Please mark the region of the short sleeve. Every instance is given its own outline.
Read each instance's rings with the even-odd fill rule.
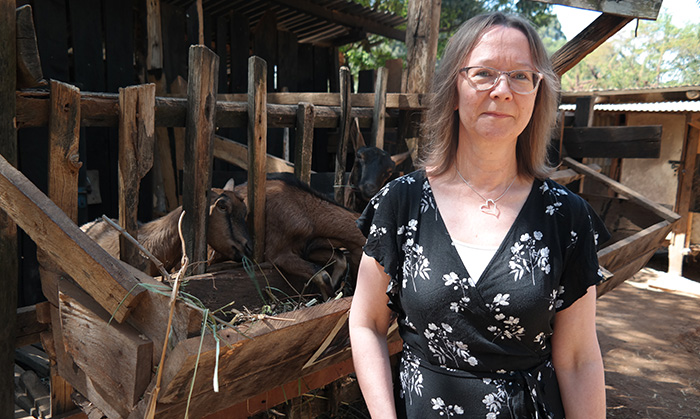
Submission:
[[[590,286],[595,285],[603,279],[598,260],[597,251],[611,236],[600,218],[586,201],[575,195],[571,195],[573,199],[571,216],[572,222],[565,263],[562,274],[560,293],[560,300],[557,306],[558,312],[570,306],[585,294]]]
[[[357,221],[357,226],[367,239],[364,249],[364,253],[373,258],[381,265],[390,278],[387,293],[389,297],[389,307],[398,313],[402,312],[399,296],[403,279],[403,263],[405,255],[406,226],[410,224],[410,220],[417,219],[421,204],[423,186],[426,181],[424,172],[417,171],[396,179],[384,186],[370,201]]]

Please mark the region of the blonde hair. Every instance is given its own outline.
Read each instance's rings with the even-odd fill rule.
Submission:
[[[444,173],[454,164],[459,139],[458,135],[459,117],[456,108],[458,104],[457,81],[459,70],[483,33],[495,26],[519,29],[528,40],[535,69],[543,75],[536,97],[532,116],[528,124],[518,138],[516,149],[517,166],[519,175],[544,179],[551,173],[552,169],[547,158],[552,129],[555,124],[559,99],[559,77],[555,74],[548,56],[540,37],[530,23],[518,16],[496,12],[476,16],[466,21],[450,39],[445,49],[439,66],[434,76],[431,95],[422,128],[422,141],[417,166],[424,169],[430,167],[432,176]]]

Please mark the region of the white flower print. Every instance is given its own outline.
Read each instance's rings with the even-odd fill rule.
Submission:
[[[448,334],[452,333],[453,329],[449,324],[442,323],[440,327],[433,323],[429,323],[428,328],[424,331],[424,335],[428,342],[428,348],[438,360],[441,366],[445,368],[448,360],[457,365],[460,361],[468,363],[471,367],[478,364],[478,360],[469,353],[468,346],[464,343],[460,341],[454,341],[449,338]]]
[[[488,411],[485,419],[496,419],[500,414],[502,408],[507,402],[507,393],[505,389],[504,380],[496,379],[497,380],[485,379],[482,381],[486,384],[493,384],[496,388],[493,393],[486,394],[482,402],[485,404]]]
[[[473,286],[473,281],[470,281],[471,278],[460,278],[455,272],[451,272],[448,274],[443,275],[443,279],[445,286],[452,287],[456,292],[461,290],[462,296],[458,301],[450,303],[450,310],[458,313],[467,309],[470,299],[467,295],[467,290],[470,285]]]
[[[514,275],[514,280],[516,281],[522,278],[526,272],[530,273],[533,285],[535,284],[534,269],[537,267],[546,274],[549,274],[551,269],[549,262],[549,248],[545,246],[539,249],[537,247],[544,235],[539,231],[534,231],[531,237],[529,233],[521,234],[519,242],[514,243],[510,250],[512,254],[511,259],[509,262],[510,273]]]
[[[411,280],[413,286],[413,290],[416,291],[416,287],[415,280],[418,278],[425,280],[429,280],[430,263],[426,256],[423,253],[423,247],[413,243],[413,239],[408,239],[404,245],[403,248],[405,255],[403,266],[403,288],[407,287],[408,280]]]
[[[421,197],[420,212],[423,213],[427,212],[430,209],[435,209],[436,207],[435,202],[433,198],[432,191],[429,183],[427,179],[423,182],[423,191]]]
[[[546,340],[548,336],[545,332],[541,332],[534,338],[533,342],[537,343],[540,345],[540,349],[544,351],[547,347],[546,342]]]
[[[562,299],[558,298],[560,295],[564,293],[564,286],[562,285],[552,291],[549,297],[549,306],[548,310],[551,311],[555,309],[557,309],[561,307],[563,303]]]
[[[419,369],[420,361],[414,354],[409,351],[404,351],[404,355],[401,357],[402,367],[399,377],[401,385],[400,395],[403,399],[408,395],[409,404],[412,404],[412,395],[414,392],[417,396],[422,397],[423,381],[423,377]]]
[[[569,194],[565,189],[558,187],[554,186],[550,188],[548,183],[544,182],[539,188],[543,195],[547,193],[553,202],[545,207],[545,213],[551,216],[552,215],[557,214],[563,216],[560,212],[560,208],[562,207],[562,203],[558,199],[559,196],[565,196]]]
[[[378,227],[374,224],[373,223],[370,227],[369,235],[373,237],[379,237],[382,235],[387,233],[387,229],[384,227]]]
[[[465,412],[462,407],[458,405],[446,405],[444,401],[439,397],[435,398],[431,398],[432,409],[439,411],[439,416],[452,417],[456,415],[461,415]]]
[[[508,316],[501,311],[502,308],[509,306],[510,294],[502,294],[498,293],[494,298],[492,303],[487,303],[486,306],[494,315],[494,319],[499,322],[501,326],[492,325],[487,327],[487,330],[493,333],[496,338],[506,339],[511,339],[515,338],[519,340],[525,335],[525,329],[520,324],[520,319],[512,316]]]

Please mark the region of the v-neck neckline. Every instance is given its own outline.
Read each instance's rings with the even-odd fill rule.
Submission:
[[[503,252],[503,248],[510,236],[514,234],[515,227],[523,216],[524,210],[530,203],[534,196],[534,192],[538,187],[538,182],[543,182],[536,179],[533,180],[531,188],[525,201],[519,210],[513,222],[499,244],[494,254],[482,272],[479,278],[473,278],[465,265],[454,244],[454,240],[444,221],[437,201],[433,192],[432,186],[426,173],[425,180],[428,184],[432,201],[434,202],[437,219],[442,229],[450,241],[451,252],[452,258],[457,260],[471,280],[470,282],[475,287],[484,282],[483,280],[487,279],[486,274],[490,271],[495,259]]]

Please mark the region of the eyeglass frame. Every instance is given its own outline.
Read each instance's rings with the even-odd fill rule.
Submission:
[[[502,75],[506,75],[507,84],[510,90],[517,94],[523,95],[527,95],[531,94],[537,90],[541,81],[542,81],[544,77],[542,73],[532,70],[519,70],[503,71],[487,66],[468,66],[458,70],[458,73],[464,73],[464,77],[473,89],[481,92],[490,90],[497,86],[500,81]],[[512,87],[510,83],[510,74],[518,72],[529,72],[537,76],[534,88],[530,91],[526,93],[517,92]],[[498,75],[491,86],[485,89],[480,89],[475,86],[472,80],[468,77],[467,72],[474,68],[483,68],[495,71]]]

